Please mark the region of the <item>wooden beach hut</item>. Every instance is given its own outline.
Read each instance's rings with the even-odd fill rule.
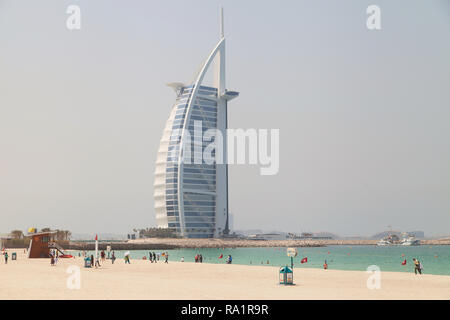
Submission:
[[[39,232],[28,234],[27,237],[31,237],[31,239],[28,251],[28,258],[49,258],[50,250],[55,249],[61,252],[63,251],[56,242],[56,231],[49,231],[47,232]]]

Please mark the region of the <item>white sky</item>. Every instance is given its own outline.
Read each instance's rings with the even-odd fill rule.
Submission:
[[[427,235],[450,234],[450,6],[448,1],[220,1],[148,1],[102,0],[40,1],[0,0],[0,232],[46,226],[69,229],[76,233],[106,232],[126,233],[135,227],[147,227],[155,224],[153,205],[153,172],[161,133],[175,97],[165,83],[173,81],[189,82],[218,39],[218,14],[220,3],[225,6],[225,32],[227,39],[227,84],[229,89],[240,91],[242,95],[230,103],[228,125],[232,128],[280,128],[280,173],[275,176],[260,176],[258,166],[231,166],[230,171],[230,206],[236,228],[293,231],[328,231],[343,235],[371,235],[390,226],[398,230],[423,230]],[[66,9],[69,4],[80,5],[82,17],[82,30],[69,32],[66,27]],[[369,31],[366,27],[366,7],[375,3],[381,7],[381,31]]]

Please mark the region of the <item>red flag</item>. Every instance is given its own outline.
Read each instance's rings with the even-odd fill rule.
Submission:
[[[400,264],[405,265],[406,265],[407,260],[406,259]]]
[[[96,234],[95,240],[97,241],[98,240],[98,236]]]
[[[302,264],[307,262],[308,261],[307,257],[306,257],[302,259],[301,262]]]
[[[219,259],[222,259],[223,258],[223,254],[222,253],[219,257]]]

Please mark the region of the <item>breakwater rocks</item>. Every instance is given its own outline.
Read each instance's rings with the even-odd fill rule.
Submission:
[[[106,250],[107,246],[111,246],[112,250],[163,250],[176,249],[177,247],[169,244],[159,243],[154,244],[142,243],[117,242],[116,242],[99,242],[98,246],[99,250]],[[70,242],[69,244],[64,246],[64,249],[69,250],[88,250],[90,251],[95,250],[95,242]]]
[[[345,245],[349,246],[366,245],[375,245],[379,240],[318,240],[314,239],[296,240],[254,240],[232,239],[184,239],[162,238],[150,238],[146,239],[139,239],[120,242],[99,242],[99,250],[105,250],[109,244],[113,250],[165,250],[181,248],[228,248],[251,247],[321,247],[335,245]],[[95,246],[95,242],[72,242],[63,246],[65,249],[76,250],[94,250]],[[440,239],[438,240],[421,240],[421,245],[450,245],[450,239]]]
[[[160,244],[169,245],[178,248],[227,248],[250,247],[322,247],[326,245],[317,241],[305,240],[252,240],[230,239],[170,239],[151,238],[147,239],[128,240],[128,243],[153,245]]]

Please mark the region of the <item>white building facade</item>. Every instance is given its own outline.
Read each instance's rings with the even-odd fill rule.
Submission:
[[[207,238],[218,237],[229,232],[228,195],[228,169],[225,159],[227,159],[227,143],[226,138],[228,101],[238,96],[237,92],[227,91],[225,85],[225,38],[223,32],[223,12],[221,12],[221,38],[209,55],[193,83],[187,85],[180,83],[169,83],[177,95],[176,100],[164,129],[157,157],[155,173],[154,192],[156,219],[158,227],[173,229],[179,236],[187,238]],[[208,163],[195,159],[211,142],[195,139],[195,131],[201,125],[201,133],[213,128],[222,132],[222,151],[223,161]],[[216,64],[216,74],[213,87],[202,85],[206,73],[214,60]]]

